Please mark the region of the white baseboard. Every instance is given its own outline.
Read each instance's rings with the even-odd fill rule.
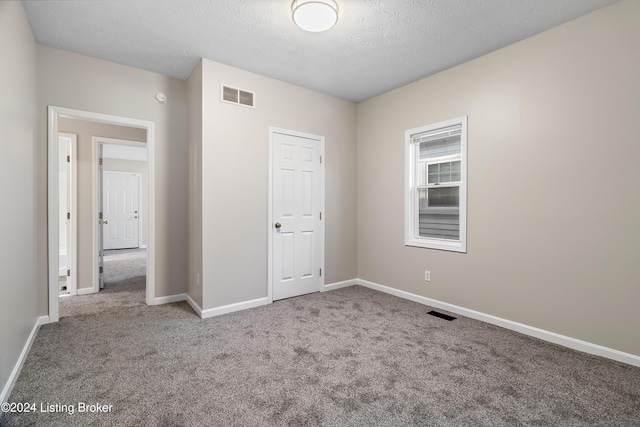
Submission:
[[[324,285],[323,291],[328,291],[346,287],[358,284],[357,279],[352,279],[347,281],[337,282],[333,283]]]
[[[0,394],[0,403],[5,403],[10,396],[11,392],[20,373],[33,342],[41,325],[49,323],[49,316],[40,316],[36,321],[19,357],[18,361],[16,363],[6,384],[2,390],[2,394]]]
[[[202,318],[202,310],[200,306],[192,299],[190,295],[187,294],[186,300],[187,302],[200,318]]]
[[[76,290],[76,294],[79,295],[83,295],[94,294],[98,292],[92,287],[90,288],[80,288]]]
[[[577,339],[498,317],[451,304],[414,294],[372,282],[360,279],[355,279],[354,282],[365,287],[379,291],[429,306],[437,308],[495,325],[543,340],[567,347],[576,350],[640,367],[640,356],[635,355]]]
[[[179,294],[161,297],[157,297],[153,299],[152,305],[159,305],[185,301],[187,300],[187,294],[185,293],[181,293],[183,294]]]
[[[140,248],[143,249],[141,248],[147,249],[147,245],[140,245],[139,248]]]
[[[204,319],[238,311],[244,310],[270,304],[270,300],[266,297],[242,302],[204,310],[188,295],[186,300],[189,304],[200,317]]]

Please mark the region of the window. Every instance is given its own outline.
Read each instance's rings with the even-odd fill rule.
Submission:
[[[405,203],[405,245],[461,252],[466,252],[466,212],[467,116],[405,131],[405,180],[406,184]]]

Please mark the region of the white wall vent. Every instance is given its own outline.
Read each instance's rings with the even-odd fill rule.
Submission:
[[[255,108],[255,94],[256,93],[236,88],[227,85],[221,84],[221,102],[225,102],[248,107]]]

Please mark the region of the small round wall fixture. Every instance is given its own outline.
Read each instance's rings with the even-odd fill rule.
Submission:
[[[167,101],[167,96],[162,92],[159,92],[155,93],[155,100],[160,104],[165,104]]]
[[[293,20],[301,29],[311,32],[321,32],[329,29],[335,25],[338,19],[338,3],[334,0],[294,0],[292,4],[292,14]]]

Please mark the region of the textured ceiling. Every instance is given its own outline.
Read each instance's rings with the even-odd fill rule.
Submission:
[[[56,0],[38,1],[24,0],[23,5],[38,43],[156,72],[183,79],[187,78],[201,57],[206,58],[349,100],[360,101],[385,92],[477,57],[568,21],[595,9],[611,4],[617,0],[339,0],[340,14],[337,25],[325,33],[308,33],[296,27],[291,18],[291,0]]]

